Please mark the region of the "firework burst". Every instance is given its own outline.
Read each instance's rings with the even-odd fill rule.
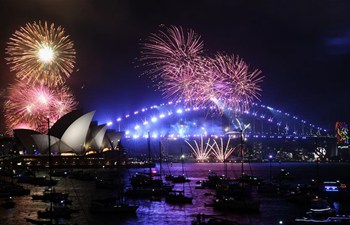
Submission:
[[[58,86],[53,89],[39,84],[31,86],[29,86],[22,82],[18,82],[17,84],[11,86],[8,90],[8,95],[4,105],[4,113],[7,129],[9,131],[20,128],[31,129],[41,132],[47,132],[47,117],[49,117],[52,125],[62,116],[75,109],[77,102],[75,101],[73,96],[68,88],[64,86]]]
[[[220,140],[220,146],[215,139],[214,141],[213,139],[213,144],[209,146],[212,151],[213,154],[216,158],[218,160],[221,162],[225,162],[232,153],[234,152],[235,148],[230,147],[230,137],[229,137],[227,142],[225,146],[222,137]]]
[[[37,82],[41,84],[46,84],[50,86],[63,84],[65,78],[69,77],[73,70],[75,62],[75,55],[76,53],[73,47],[73,43],[65,33],[64,29],[60,26],[56,27],[54,24],[48,25],[47,21],[42,24],[39,20],[39,22],[27,23],[26,26],[22,27],[13,34],[8,43],[6,50],[8,64],[10,65],[11,71],[15,71],[18,78],[27,82]]]
[[[259,100],[261,89],[260,84],[263,80],[263,76],[261,76],[261,71],[256,69],[252,71],[249,71],[249,67],[242,59],[237,56],[231,55],[231,56],[219,53],[213,60],[213,68],[214,72],[213,73],[216,78],[215,91],[216,99],[220,101],[222,105],[235,109],[237,111],[242,112],[248,109],[251,105],[255,99]]]
[[[203,67],[205,64],[204,57],[200,57],[203,52],[203,43],[200,38],[193,30],[189,30],[186,32],[180,27],[172,26],[161,30],[157,33],[151,33],[146,42],[142,44],[142,54],[141,61],[150,69],[145,72],[150,75],[157,88],[158,88],[166,98],[172,98],[173,101],[183,100],[187,104],[192,104],[197,96],[197,93],[201,84],[200,79],[197,77],[204,72]]]
[[[236,113],[241,113],[247,110],[255,99],[259,100],[261,90],[260,83],[264,80],[260,70],[251,70],[247,64],[241,58],[220,53],[216,54],[213,58],[204,55],[203,44],[199,36],[192,29],[185,33],[181,27],[172,26],[153,34],[151,34],[146,42],[142,44],[142,53],[141,62],[150,69],[146,71],[156,85],[157,89],[167,98],[175,102],[182,101],[185,106],[189,105],[198,107],[205,106],[216,109],[217,112],[223,113],[227,109],[233,109]]]
[[[203,162],[208,161],[210,153],[210,148],[209,144],[210,140],[209,138],[206,144],[204,144],[203,137],[204,136],[201,136],[201,140],[199,144],[198,144],[196,140],[194,140],[194,145],[192,145],[186,140],[184,141],[188,144],[192,151],[195,157],[198,162]]]

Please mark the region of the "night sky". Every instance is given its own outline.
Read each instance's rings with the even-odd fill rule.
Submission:
[[[140,44],[150,33],[158,30],[159,25],[176,25],[192,29],[201,35],[206,52],[210,55],[219,51],[239,55],[254,68],[260,69],[265,77],[262,87],[262,103],[298,116],[317,125],[332,129],[335,121],[350,121],[349,81],[350,69],[350,1],[345,0],[285,1],[281,0],[271,1],[223,1],[214,0],[188,1],[177,0],[171,1],[152,1],[144,0],[138,1],[66,0],[1,0],[0,5],[1,32],[0,37],[0,90],[4,90],[15,79],[5,60],[5,50],[7,41],[15,31],[27,23],[41,20],[63,26],[74,43],[77,54],[75,71],[67,81],[67,85],[71,88],[84,111],[97,110],[94,119],[104,123],[144,107],[167,102],[152,85],[148,77],[140,76],[143,71],[137,60],[140,55]]]

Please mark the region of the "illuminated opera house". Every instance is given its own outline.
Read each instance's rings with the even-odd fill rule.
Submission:
[[[58,120],[51,128],[48,134],[43,134],[32,130],[22,129],[18,129],[14,130],[14,136],[18,154],[21,161],[19,164],[24,164],[27,166],[47,166],[49,152],[51,152],[53,165],[62,166],[104,166],[121,164],[125,163],[123,150],[120,143],[123,133],[107,129],[107,124],[98,125],[96,121],[92,121],[95,111],[84,114],[78,110],[67,114]]]

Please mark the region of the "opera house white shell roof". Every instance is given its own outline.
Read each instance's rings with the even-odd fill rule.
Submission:
[[[53,125],[54,129],[54,132],[50,132],[50,135],[46,134],[41,134],[35,131],[20,129],[22,130],[14,130],[15,137],[20,142],[24,149],[28,150],[28,154],[34,154],[38,153],[43,154],[47,154],[50,146],[51,153],[63,153],[72,152],[77,154],[81,154],[86,150],[92,150],[99,151],[106,147],[112,149],[118,144],[117,143],[121,138],[121,134],[110,133],[107,135],[107,125],[91,126],[92,119],[96,111],[92,111],[81,116],[77,116],[76,111],[70,115],[64,116]]]

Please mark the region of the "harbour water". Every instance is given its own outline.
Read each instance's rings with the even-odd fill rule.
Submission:
[[[148,199],[131,199],[129,203],[140,205],[135,215],[130,216],[106,215],[96,215],[89,213],[88,208],[92,200],[117,195],[116,190],[108,189],[96,188],[94,181],[87,181],[64,177],[58,177],[53,179],[60,179],[55,190],[69,192],[69,198],[73,201],[71,207],[79,209],[78,213],[72,215],[71,219],[65,221],[74,224],[84,225],[101,224],[105,225],[126,224],[147,224],[151,225],[160,224],[191,224],[198,214],[213,215],[218,217],[236,221],[242,224],[259,225],[276,225],[302,215],[306,211],[303,207],[294,203],[286,201],[283,197],[269,196],[258,194],[256,197],[261,201],[260,212],[249,214],[237,214],[233,213],[225,214],[204,205],[213,202],[214,190],[208,189],[195,189],[196,181],[206,179],[210,169],[220,175],[225,173],[224,166],[222,163],[185,163],[183,167],[187,176],[191,179],[191,183],[179,184],[175,184],[174,189],[179,189],[185,188],[185,193],[193,196],[193,204],[179,205],[173,205],[166,203],[164,199],[160,201],[151,201]],[[268,163],[244,163],[244,171],[249,174],[269,180],[271,175],[277,174],[282,168],[294,175],[296,179],[294,182],[305,183],[318,176],[323,180],[339,180],[344,183],[349,184],[350,180],[348,173],[350,170],[350,163],[320,163],[318,167],[315,163],[280,163],[276,162]],[[0,208],[0,224],[4,225],[17,225],[28,224],[24,218],[28,218],[37,219],[37,210],[43,210],[49,206],[49,204],[41,201],[33,201],[30,195],[19,197],[13,197],[16,204],[15,208],[11,209]],[[84,172],[89,172],[98,177],[105,177],[117,179],[116,174],[122,174],[122,179],[128,184],[130,176],[138,172],[147,172],[148,168],[126,169],[117,173],[113,169],[102,169],[84,169]],[[174,163],[170,164],[163,164],[162,169],[165,174],[181,175],[182,171],[182,167],[181,163]],[[228,177],[239,177],[241,173],[241,163],[227,163],[227,173]],[[31,189],[31,194],[40,193],[46,188],[27,184],[24,187]],[[47,171],[37,171],[37,175],[42,175],[47,174]],[[347,210],[349,210],[348,206],[344,203],[343,207]],[[159,164],[156,169],[159,173]]]

